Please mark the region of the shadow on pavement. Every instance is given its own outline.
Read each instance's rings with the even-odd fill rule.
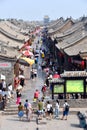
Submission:
[[[80,128],[80,125],[78,124],[71,124],[72,127]]]
[[[31,121],[29,121],[25,118],[27,117],[23,117],[23,119],[19,120],[21,119],[17,118],[13,117],[15,118],[9,118],[5,120],[13,121],[26,122],[35,122],[35,119],[31,119]],[[44,125],[44,122],[43,123]]]

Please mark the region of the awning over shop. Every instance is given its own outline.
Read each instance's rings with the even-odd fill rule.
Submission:
[[[30,65],[32,65],[36,62],[34,60],[29,58],[23,57],[20,58],[22,59],[28,63]]]

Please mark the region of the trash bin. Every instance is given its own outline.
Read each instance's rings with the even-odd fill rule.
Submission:
[[[85,114],[83,114],[80,112],[78,112],[77,115],[79,119],[81,129],[82,128],[86,128],[86,118]]]

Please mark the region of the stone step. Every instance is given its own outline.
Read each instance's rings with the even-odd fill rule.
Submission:
[[[17,107],[16,109],[14,108],[10,108],[6,109],[6,108],[3,110],[7,112],[18,111]]]
[[[5,108],[3,112],[2,110],[2,114],[5,115],[14,115],[18,113],[18,109],[16,105],[14,108],[14,105],[13,107]],[[77,108],[70,108],[70,110],[69,114],[77,114],[78,111],[81,111],[82,113],[83,109],[82,110]],[[60,108],[59,114],[60,114],[64,113],[62,112],[62,108]],[[37,108],[34,108],[34,112],[38,111],[37,110]],[[83,111],[86,112],[86,111],[87,110]]]
[[[18,113],[18,105],[16,105],[13,101],[12,104],[7,104],[7,105],[2,113],[4,115],[17,115]],[[86,112],[86,108],[81,108],[82,107],[77,108],[73,107],[75,108],[70,107],[70,111],[69,114],[77,114],[78,110],[79,111],[83,112],[83,109],[85,109],[85,113]],[[33,101],[32,106],[34,109],[35,112],[37,108],[37,103],[35,101],[34,103]],[[62,114],[62,109],[63,109],[60,105],[60,112],[58,113]]]
[[[3,110],[2,115],[17,115],[18,113],[18,111],[9,112],[5,111],[4,112]]]
[[[8,105],[5,107],[6,109],[11,108],[17,108],[17,105],[13,104],[9,105]]]
[[[4,111],[0,114],[5,115],[17,115],[18,113],[18,111],[16,110],[14,111]],[[75,116],[77,113],[77,111],[70,111],[69,114],[72,115],[74,114]],[[62,115],[62,111],[60,111],[59,114]]]

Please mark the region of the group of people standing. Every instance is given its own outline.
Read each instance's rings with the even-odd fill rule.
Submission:
[[[59,116],[60,108],[60,103],[58,99],[55,101],[55,103],[51,101],[45,101],[43,97],[40,101],[39,99],[37,103],[38,109],[37,110],[39,118],[42,118],[42,115],[46,117],[46,118],[51,120],[51,119],[55,118],[53,119],[59,119],[63,120],[64,118],[66,121],[69,113],[69,109],[70,105],[66,102],[68,101],[66,99],[63,105],[63,111],[61,119]]]
[[[69,113],[69,109],[70,105],[68,103],[66,99],[65,101],[62,107],[63,107],[62,117],[60,119],[60,103],[58,99],[54,102],[50,101],[45,101],[45,99],[43,98],[41,99],[37,99],[36,106],[37,104],[36,109],[37,109],[36,111],[39,119],[42,119],[44,117],[49,120],[54,119],[59,119],[64,120],[62,119],[67,120],[68,115]],[[30,105],[32,104],[28,102],[28,99],[26,99],[23,105],[22,102],[19,102],[18,109],[18,113],[19,119],[22,119],[24,115],[24,113],[26,114],[26,118],[29,122],[33,117],[33,114],[35,111],[34,112],[35,108],[34,109],[32,105]]]
[[[59,100],[55,100],[57,101],[54,103],[54,107],[48,100],[47,105],[47,114],[50,118],[51,120],[53,118],[53,114],[55,119],[59,118],[60,104]],[[61,120],[65,119],[66,121],[67,119],[67,117],[69,113],[69,103],[68,105],[67,101],[66,99],[63,105],[63,112]]]

